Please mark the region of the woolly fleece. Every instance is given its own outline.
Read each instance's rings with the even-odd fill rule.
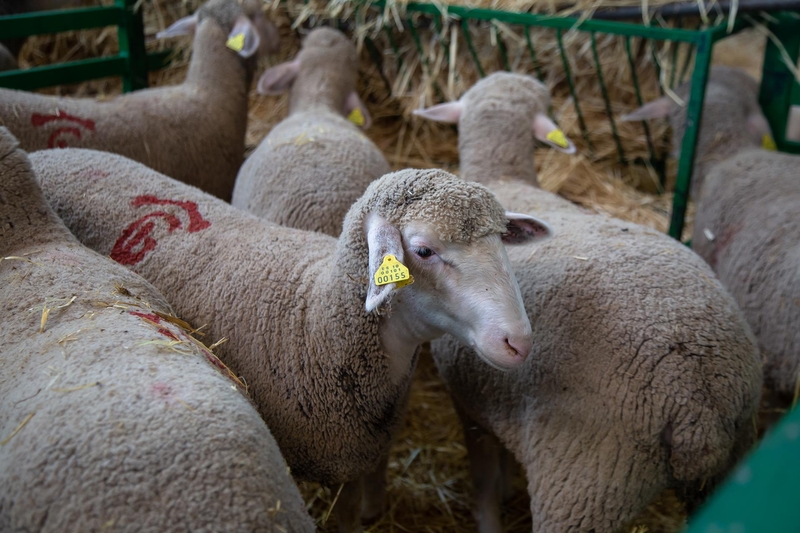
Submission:
[[[308,35],[298,56],[300,70],[291,90],[290,115],[273,129],[244,164],[238,174],[232,200],[232,205],[283,226],[322,232],[337,237],[341,232],[344,215],[372,181],[390,172],[390,168],[380,150],[352,123],[343,116],[347,96],[355,91],[358,59],[354,45],[340,32],[327,28],[317,28]]]
[[[793,396],[800,374],[800,227],[797,222],[800,211],[800,182],[798,176],[800,157],[755,149],[741,152],[713,168],[707,176],[704,192],[696,213],[692,246],[711,266],[738,303],[757,338],[765,361],[764,370],[767,383],[772,389]]]
[[[2,325],[0,395],[0,526],[1,532],[98,531],[111,527],[122,532],[205,531],[314,532],[314,526],[270,432],[244,394],[218,368],[219,362],[208,350],[187,341],[171,346],[167,343],[186,339],[184,331],[154,313],[173,314],[162,294],[137,275],[80,245],[46,204],[32,174],[28,160],[8,131],[0,128],[0,321]],[[51,310],[41,333],[43,306]]]
[[[635,516],[663,489],[676,485],[692,489],[704,479],[720,477],[755,439],[752,421],[760,399],[761,383],[758,349],[735,303],[702,260],[680,243],[646,227],[587,212],[538,188],[531,154],[535,149],[529,114],[532,109],[546,109],[544,102],[531,102],[538,82],[526,76],[489,76],[469,90],[461,100],[467,102],[459,124],[463,179],[484,182],[510,212],[533,213],[550,223],[556,237],[542,244],[507,248],[533,329],[534,350],[521,369],[503,374],[480,362],[475,353],[448,336],[431,343],[435,361],[458,406],[486,431],[495,434],[526,470],[535,532],[585,531],[614,532]],[[474,158],[463,150],[480,145],[489,159]]]
[[[198,187],[223,199],[230,199],[236,175],[243,161],[247,116],[247,96],[255,65],[255,58],[243,59],[224,45],[237,17],[244,12],[251,16],[259,6],[257,2],[247,1],[241,8],[234,0],[210,0],[198,10],[199,22],[194,39],[193,54],[186,80],[181,85],[137,91],[106,100],[62,98],[0,88],[0,121],[18,138],[23,149],[30,151],[66,147],[90,148],[121,154],[174,178]]]
[[[506,230],[504,210],[484,186],[466,184],[441,170],[408,170],[390,174],[374,182],[348,213],[340,240],[325,235],[272,225],[201,192],[116,155],[82,150],[42,151],[31,158],[47,198],[80,241],[94,249],[132,263],[141,244],[150,250],[129,267],[157,286],[184,317],[196,324],[208,324],[211,341],[226,335],[231,340],[219,347],[222,360],[246,379],[259,410],[275,436],[294,475],[331,485],[357,478],[373,468],[399,426],[416,358],[408,361],[404,379],[391,380],[388,355],[379,348],[379,313],[365,312],[369,258],[364,226],[367,212],[375,212],[400,229],[419,218],[433,222],[443,240],[463,242]],[[172,229],[160,222],[137,233],[124,232],[144,216],[163,210],[186,220],[185,210],[195,213],[195,232],[191,223]],[[134,207],[152,196],[165,200],[185,202],[180,210],[173,206]]]

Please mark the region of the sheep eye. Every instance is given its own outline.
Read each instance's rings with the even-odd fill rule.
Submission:
[[[423,258],[427,258],[432,256],[434,252],[430,249],[425,247],[420,247],[422,248],[417,248],[413,251],[420,257]]]

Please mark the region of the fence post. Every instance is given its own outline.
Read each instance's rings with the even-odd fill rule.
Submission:
[[[147,57],[144,40],[144,28],[141,3],[136,0],[115,0],[115,5],[123,9],[123,19],[118,27],[119,54],[127,60],[127,71],[122,75],[123,91],[128,92],[148,87],[148,70]],[[139,2],[139,9],[135,7]]]
[[[777,147],[783,151],[800,153],[800,144],[786,140],[786,131],[789,110],[792,104],[800,104],[800,86],[785,63],[786,58],[797,66],[800,53],[800,21],[795,13],[782,12],[774,15],[775,22],[770,22],[768,27],[782,45],[788,57],[784,58],[781,50],[772,39],[768,39],[765,51],[759,100],[762,109],[769,122]]]

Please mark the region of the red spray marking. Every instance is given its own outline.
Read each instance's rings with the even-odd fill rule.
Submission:
[[[203,347],[199,347],[202,352],[205,356],[209,363],[229,379],[246,394],[246,389],[242,388],[241,383],[236,379],[234,375],[220,359],[208,349]],[[129,311],[129,313],[160,325],[162,324],[161,317],[153,313],[146,313],[138,311]],[[178,337],[163,326],[157,331],[174,341],[181,341]],[[178,333],[185,339],[191,342],[189,335],[182,330]]]
[[[157,315],[153,313],[144,313],[136,311],[130,311],[130,314],[146,319],[159,325],[161,325],[161,318]],[[157,332],[173,340],[177,341],[181,340],[177,336],[165,327],[162,327],[157,330]]]
[[[125,265],[134,265],[143,260],[146,255],[156,247],[157,241],[151,235],[156,225],[153,218],[162,218],[167,222],[169,234],[182,227],[181,221],[174,215],[160,210],[141,217],[125,228],[112,249],[110,257],[119,263]],[[173,205],[181,208],[186,211],[190,222],[185,230],[189,233],[198,232],[211,226],[211,223],[202,217],[195,202],[185,201],[160,199],[151,195],[143,195],[132,199],[131,206],[140,207],[150,205]]]
[[[33,113],[31,117],[31,124],[35,127],[41,127],[53,121],[64,121],[79,125],[88,130],[94,132],[95,130],[95,122],[90,119],[83,119],[79,117],[71,115],[59,109],[55,114],[45,115],[37,113]],[[82,140],[82,132],[80,128],[75,126],[64,126],[56,129],[52,132],[48,139],[48,148],[64,148],[68,146],[67,139],[60,136],[67,134]]]

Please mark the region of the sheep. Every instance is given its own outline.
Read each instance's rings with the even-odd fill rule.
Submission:
[[[358,61],[355,47],[340,31],[325,27],[315,29],[307,36],[296,59],[267,70],[259,81],[258,89],[261,94],[279,94],[291,88],[289,116],[274,128],[247,159],[238,174],[231,204],[258,216],[284,226],[322,232],[338,238],[345,214],[372,181],[390,172],[390,168],[381,151],[345,117],[352,116],[366,128],[371,124],[370,115],[355,91]]]
[[[758,105],[758,83],[738,69],[712,67],[707,87],[696,157],[700,162],[695,168],[694,181],[704,183],[700,196],[695,196],[697,206],[691,247],[705,259],[738,303],[757,338],[764,360],[765,379],[769,388],[782,395],[796,394],[800,376],[800,259],[800,229],[797,224],[797,215],[800,210],[800,184],[796,178],[800,157],[760,150],[759,146],[773,147],[770,128]],[[681,126],[686,116],[677,104],[662,101],[648,104],[635,113],[651,118],[668,115],[678,134],[674,142],[679,146]],[[682,86],[682,92],[688,92],[689,86]]]
[[[37,11],[57,9],[72,3],[71,0],[0,0],[0,16],[13,15]],[[20,51],[26,40],[25,36],[20,38],[4,39],[0,39],[0,71],[18,69],[17,58]]]
[[[163,296],[148,282],[121,266],[80,245],[45,202],[24,152],[6,129],[0,127],[0,302],[2,377],[0,381],[0,532],[118,530],[123,531],[246,531],[312,533],[315,528],[272,435],[237,382],[211,351],[189,337]]]
[[[220,358],[247,381],[258,409],[276,439],[295,476],[329,485],[345,483],[335,509],[341,531],[358,531],[362,481],[386,451],[400,424],[420,343],[448,332],[475,347],[477,354],[499,368],[517,367],[531,350],[530,326],[500,238],[521,243],[549,236],[547,224],[533,217],[505,212],[485,187],[465,183],[444,171],[407,170],[389,174],[372,183],[347,214],[340,238],[274,225],[117,155],[73,149],[33,153],[32,162],[49,202],[83,244],[131,268],[160,289],[180,313],[193,323],[208,324],[210,341],[225,335],[231,339],[220,347]],[[382,506],[383,494],[370,490],[363,505],[367,516]],[[385,264],[397,273],[401,288],[383,273]]]
[[[192,184],[223,199],[229,200],[238,169],[243,162],[249,88],[259,47],[264,51],[275,49],[277,42],[276,29],[262,17],[258,0],[209,0],[193,15],[180,20],[159,35],[164,38],[195,32],[192,60],[185,82],[177,86],[143,90],[106,100],[62,98],[0,88],[0,121],[16,135],[24,149],[28,151],[72,146],[98,149],[122,154],[181,181]],[[239,49],[238,54],[227,46]]]
[[[757,347],[736,305],[700,258],[676,241],[646,227],[587,212],[539,188],[531,155],[537,138],[569,153],[575,149],[546,115],[550,94],[538,80],[520,74],[496,73],[475,84],[459,101],[416,111],[421,117],[458,124],[461,178],[484,182],[507,209],[543,214],[559,237],[537,247],[523,246],[507,250],[533,328],[534,351],[519,370],[502,374],[477,362],[468,347],[449,336],[432,343],[432,354],[462,419],[476,493],[475,515],[482,533],[501,531],[500,505],[506,479],[503,457],[509,450],[527,473],[534,532],[592,531],[599,533],[616,531],[635,516],[666,487],[679,486],[690,496],[707,479],[714,482],[754,440],[753,419],[759,402],[761,382]]]

